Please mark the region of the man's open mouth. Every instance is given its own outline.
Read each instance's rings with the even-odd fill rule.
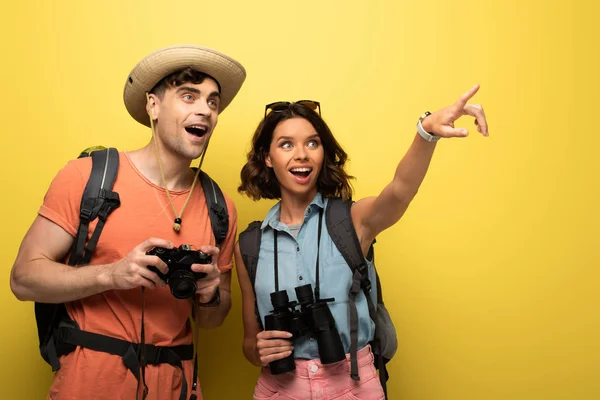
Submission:
[[[200,125],[194,125],[186,127],[185,126],[185,130],[189,133],[195,136],[200,137],[207,133],[208,129],[206,126]]]

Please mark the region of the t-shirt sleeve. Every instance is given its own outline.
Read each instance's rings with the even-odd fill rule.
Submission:
[[[219,269],[222,273],[225,272],[231,271],[233,267],[233,253],[235,241],[237,234],[237,211],[233,202],[229,197],[225,196],[229,218],[229,226],[227,235],[221,247],[218,262]]]
[[[87,179],[91,170],[91,159],[80,159],[71,161],[61,169],[53,179],[44,197],[43,202],[38,211],[39,215],[48,219],[61,227],[70,234],[75,237],[79,223],[79,212],[81,199]]]

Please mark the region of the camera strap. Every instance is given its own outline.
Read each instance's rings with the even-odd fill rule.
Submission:
[[[140,351],[140,362],[139,360],[141,371],[141,380],[138,380],[138,387],[136,391],[136,399],[139,394],[139,384],[141,383],[143,386],[143,391],[142,400],[146,399],[148,392],[148,388],[145,381],[145,375],[146,359],[145,361],[146,352],[144,347],[145,343],[145,331],[144,326],[145,318],[144,320],[145,300],[145,287],[141,287],[142,297],[141,323],[140,337],[142,348]]]
[[[323,209],[320,209],[319,214],[318,228],[317,245],[316,265],[315,270],[315,287],[314,292],[315,298],[315,302],[318,302],[320,299],[320,292],[319,269],[319,262],[320,246],[322,227],[323,213]],[[278,262],[278,232],[275,228],[274,233],[274,278],[275,292],[279,291]]]

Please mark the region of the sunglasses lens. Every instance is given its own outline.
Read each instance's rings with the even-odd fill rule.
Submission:
[[[313,111],[317,109],[318,107],[318,103],[314,101],[306,100],[300,100],[302,101],[298,101],[297,103],[305,106],[313,110]]]
[[[278,102],[272,103],[266,106],[266,114],[267,114],[272,111],[282,111],[288,108],[290,103],[289,102],[285,102],[281,101],[283,102]]]
[[[281,101],[279,102],[275,102],[267,105],[265,109],[265,117],[272,112],[279,112],[284,111],[288,109],[292,103],[285,101]],[[315,111],[319,110],[318,111],[320,115],[320,107],[319,102],[314,101],[310,100],[301,100],[294,103],[300,104],[311,109],[311,110]]]

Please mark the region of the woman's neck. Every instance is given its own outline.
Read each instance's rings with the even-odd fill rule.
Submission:
[[[280,221],[288,225],[294,225],[301,224],[304,219],[304,214],[306,209],[311,203],[316,195],[316,191],[306,194],[306,196],[298,196],[297,194],[285,193],[282,192],[282,197],[280,205]]]

